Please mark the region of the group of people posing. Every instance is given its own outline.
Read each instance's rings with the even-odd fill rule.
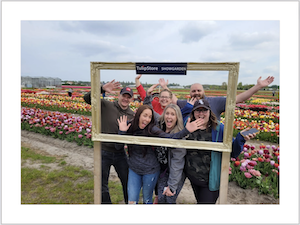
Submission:
[[[126,204],[138,204],[141,190],[144,204],[157,203],[168,204],[175,203],[187,177],[190,181],[198,204],[215,204],[219,196],[222,153],[216,151],[201,149],[188,149],[146,145],[128,144],[126,152],[122,143],[101,142],[102,166],[102,204],[111,204],[108,183],[111,166],[114,166],[123,187],[124,200]],[[129,87],[122,88],[116,101],[112,102],[101,99],[101,133],[180,139],[199,141],[223,142],[223,135],[224,125],[219,122],[221,113],[225,112],[226,97],[206,97],[202,84],[196,83],[191,85],[190,92],[191,100],[179,100],[167,87],[168,83],[162,77],[159,82],[145,91],[140,82],[141,75],[138,75],[135,80],[137,89],[143,101],[143,105],[139,107],[135,113],[128,107],[133,98],[133,90]],[[273,82],[274,77],[269,77],[264,80],[259,77],[255,86],[248,90],[236,96],[236,104],[245,101],[255,93]],[[250,134],[244,137],[239,133],[233,139],[231,157],[237,157],[243,149],[244,142],[255,137],[255,134]],[[112,93],[121,86],[114,80],[105,84],[101,88],[101,93]],[[153,91],[159,84],[162,89],[157,99],[152,96]],[[84,100],[91,105],[91,92],[84,95]]]

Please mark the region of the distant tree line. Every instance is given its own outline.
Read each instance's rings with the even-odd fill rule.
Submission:
[[[203,88],[206,90],[227,90],[227,83],[223,81],[222,85],[217,85],[203,84]],[[81,81],[62,81],[62,85],[69,85],[86,86],[90,86],[91,84],[91,82]],[[247,90],[254,86],[254,84],[247,84],[243,85],[240,81],[237,85],[237,90]],[[131,81],[120,81],[120,83],[123,87],[130,86],[135,86],[135,82]],[[265,88],[263,90],[273,89],[274,90],[279,90],[279,86],[277,85],[273,85]],[[146,83],[141,82],[144,88],[148,88],[152,86],[153,84],[145,82]],[[183,86],[178,83],[170,83],[169,82],[168,87],[172,86]],[[182,87],[188,89],[192,86],[190,85],[187,85]],[[105,83],[109,82],[107,80],[106,82],[102,82],[102,84]]]

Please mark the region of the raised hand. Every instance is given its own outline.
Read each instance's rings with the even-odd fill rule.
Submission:
[[[107,83],[102,86],[103,90],[108,93],[117,94],[115,93],[117,92],[112,90],[116,89],[120,88],[120,84],[119,82],[115,82],[115,80],[113,80]]]
[[[159,84],[155,84],[153,85],[147,90],[147,94],[150,95],[151,95],[154,90]]]
[[[265,80],[261,80],[261,76],[260,76],[257,81],[257,85],[261,86],[262,88],[267,86],[271,84],[274,80],[274,77],[272,76],[268,76]]]
[[[136,87],[139,87],[141,84],[139,79],[140,79],[142,75],[140,74],[138,75],[137,75],[135,79],[135,83]]]
[[[192,96],[191,100],[187,99],[187,102],[192,105],[194,105],[197,100],[197,98],[193,97]]]
[[[140,79],[142,75],[140,74],[136,76],[135,80],[139,80]]]
[[[132,124],[127,124],[127,117],[128,116],[124,115],[119,118],[121,119],[117,119],[117,121],[119,125],[119,130],[122,131],[127,131],[131,125]]]
[[[204,123],[203,119],[200,118],[192,122],[190,122],[190,118],[189,117],[186,125],[186,129],[191,133],[201,128],[201,129],[205,129],[206,127]]]
[[[167,79],[167,83],[164,79],[165,78],[160,78],[159,81],[160,86],[164,89],[167,89],[168,81]]]

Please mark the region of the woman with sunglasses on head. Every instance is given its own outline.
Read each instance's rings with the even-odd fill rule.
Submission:
[[[155,153],[155,149],[151,146],[128,144],[128,163],[129,167],[128,184],[128,204],[137,204],[139,200],[140,189],[143,188],[143,203],[147,204],[151,204],[152,202],[153,191],[157,181],[160,171],[160,166]],[[138,109],[132,121],[128,123],[127,120],[127,116],[122,116],[117,120],[119,125],[119,134],[128,135],[152,137],[159,137],[179,139],[196,130],[199,128],[199,120],[195,120],[191,124],[188,120],[186,128],[176,133],[167,133],[155,126],[155,122],[153,109],[147,105],[141,105]],[[124,144],[116,144],[116,148],[120,150],[124,148]]]
[[[219,196],[220,180],[222,152],[220,152],[209,150],[187,150],[184,170],[191,183],[197,203],[198,204],[215,204]],[[224,125],[219,122],[210,107],[208,101],[204,99],[200,99],[195,102],[192,111],[188,120],[192,121],[197,120],[201,121],[200,129],[188,135],[187,140],[220,142],[223,142],[223,135]],[[231,157],[237,157],[243,149],[244,143],[251,138],[255,138],[255,134],[250,134],[243,137],[239,132],[233,141],[232,148]],[[248,128],[244,130],[250,129]]]

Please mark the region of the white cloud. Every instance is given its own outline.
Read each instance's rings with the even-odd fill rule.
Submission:
[[[229,42],[232,48],[235,49],[242,49],[242,50],[254,48],[261,48],[265,46],[274,42],[278,42],[279,41],[278,37],[278,33],[277,35],[273,33],[269,32],[255,32],[251,33],[235,33],[231,34],[229,38]]]
[[[145,21],[136,21],[22,21],[21,26],[21,53],[22,75],[41,76],[40,72],[51,74],[62,79],[89,80],[89,61],[120,62],[241,62],[240,79],[243,80],[246,74],[250,75],[248,71],[253,71],[253,83],[256,83],[256,73],[271,74],[263,69],[279,63],[279,39],[278,22],[244,21],[184,21],[179,20],[169,21]],[[220,76],[214,76],[213,83],[221,83],[225,79]],[[194,82],[188,78],[180,82],[186,85]],[[133,77],[127,75],[128,81],[134,81],[134,71],[132,71]],[[115,73],[117,81],[125,78]],[[145,81],[152,82],[153,78],[145,76]],[[278,77],[274,80],[279,80],[279,74],[273,73]],[[42,68],[47,68],[46,73]]]

